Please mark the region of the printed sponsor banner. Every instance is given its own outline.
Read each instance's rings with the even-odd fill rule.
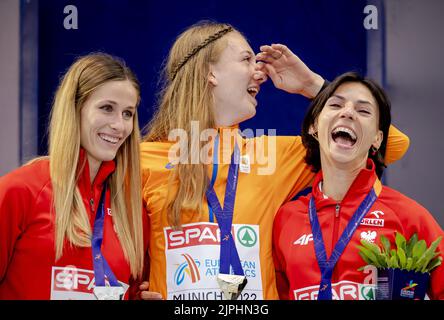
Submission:
[[[376,285],[368,284],[364,284],[348,281],[341,281],[336,283],[332,283],[332,300],[375,300],[376,290]],[[295,300],[317,300],[318,294],[319,285],[314,285],[316,286],[312,286],[299,289],[293,291]]]
[[[360,224],[363,225],[367,226],[380,227],[384,227],[384,219],[368,218],[363,218],[363,219]]]
[[[184,225],[182,230],[174,230],[168,227],[164,228],[165,241],[166,245],[167,283],[168,299],[173,300],[219,300],[223,298],[216,279],[219,271],[220,237],[220,232],[217,223],[202,222]],[[260,250],[259,225],[233,224],[232,229],[232,234],[238,251],[242,266],[248,281],[238,300],[252,300],[263,299],[262,290],[261,268],[259,254]]]
[[[74,266],[59,267],[53,266],[52,268],[51,283],[51,300],[97,300],[93,292],[95,285],[94,270],[79,269]],[[125,291],[125,293],[129,286],[124,283],[119,281]]]

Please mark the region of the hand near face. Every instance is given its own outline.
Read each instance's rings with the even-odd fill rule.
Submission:
[[[271,45],[264,45],[260,47],[261,52],[256,55],[256,58],[259,62],[260,67],[272,80],[275,87],[291,93],[301,94],[308,98],[314,98],[321,88],[324,82],[323,78],[309,69],[289,48],[282,44],[273,44]]]

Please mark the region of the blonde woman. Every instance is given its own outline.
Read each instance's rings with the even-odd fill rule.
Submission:
[[[35,160],[0,178],[0,299],[115,299],[128,298],[127,290],[132,280],[142,276],[144,251],[143,226],[148,223],[142,216],[140,185],[139,149],[140,137],[138,125],[137,110],[140,99],[140,91],[137,79],[122,61],[105,54],[91,54],[78,59],[65,74],[55,95],[49,130],[49,155]]]
[[[150,290],[160,292],[165,299],[278,299],[271,248],[273,218],[279,207],[309,185],[314,175],[304,161],[305,150],[299,137],[276,137],[263,135],[255,138],[243,138],[238,131],[238,124],[256,115],[256,97],[261,85],[269,75],[277,88],[312,98],[319,92],[325,80],[305,66],[289,49],[282,45],[263,46],[258,58],[265,63],[257,64],[255,54],[242,34],[229,25],[209,22],[192,26],[179,36],[170,51],[165,71],[165,86],[161,95],[158,110],[148,127],[148,132],[141,146],[142,160],[144,205],[149,213],[151,226],[150,249]],[[408,147],[408,138],[394,128],[389,138],[387,162],[399,159]]]

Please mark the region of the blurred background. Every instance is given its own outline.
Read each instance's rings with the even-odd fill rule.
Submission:
[[[336,1],[318,0],[241,1],[223,0],[170,1],[114,0],[0,0],[0,175],[4,175],[33,157],[46,154],[48,115],[59,79],[76,57],[95,51],[103,51],[123,58],[137,74],[142,86],[142,101],[139,111],[140,127],[144,126],[151,118],[155,104],[161,67],[175,38],[189,26],[200,20],[211,20],[231,23],[248,38],[253,49],[257,52],[261,44],[285,43],[313,70],[329,80],[344,72],[353,70],[373,78],[383,85],[391,98],[393,123],[411,138],[410,148],[404,158],[389,167],[384,176],[384,183],[414,199],[427,208],[444,228],[443,206],[440,200],[440,186],[443,174],[438,172],[444,149],[441,94],[443,90],[444,24],[444,1],[438,0],[340,0]],[[306,98],[276,90],[270,80],[261,89],[256,117],[242,124],[242,128],[263,129],[276,129],[278,135],[299,135],[301,122],[309,102]]]

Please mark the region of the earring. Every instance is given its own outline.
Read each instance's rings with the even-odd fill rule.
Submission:
[[[378,149],[376,147],[372,146],[371,149],[371,155],[374,156],[375,156],[378,151]]]
[[[317,140],[318,140],[318,134],[319,133],[315,132],[311,134],[314,139]]]

